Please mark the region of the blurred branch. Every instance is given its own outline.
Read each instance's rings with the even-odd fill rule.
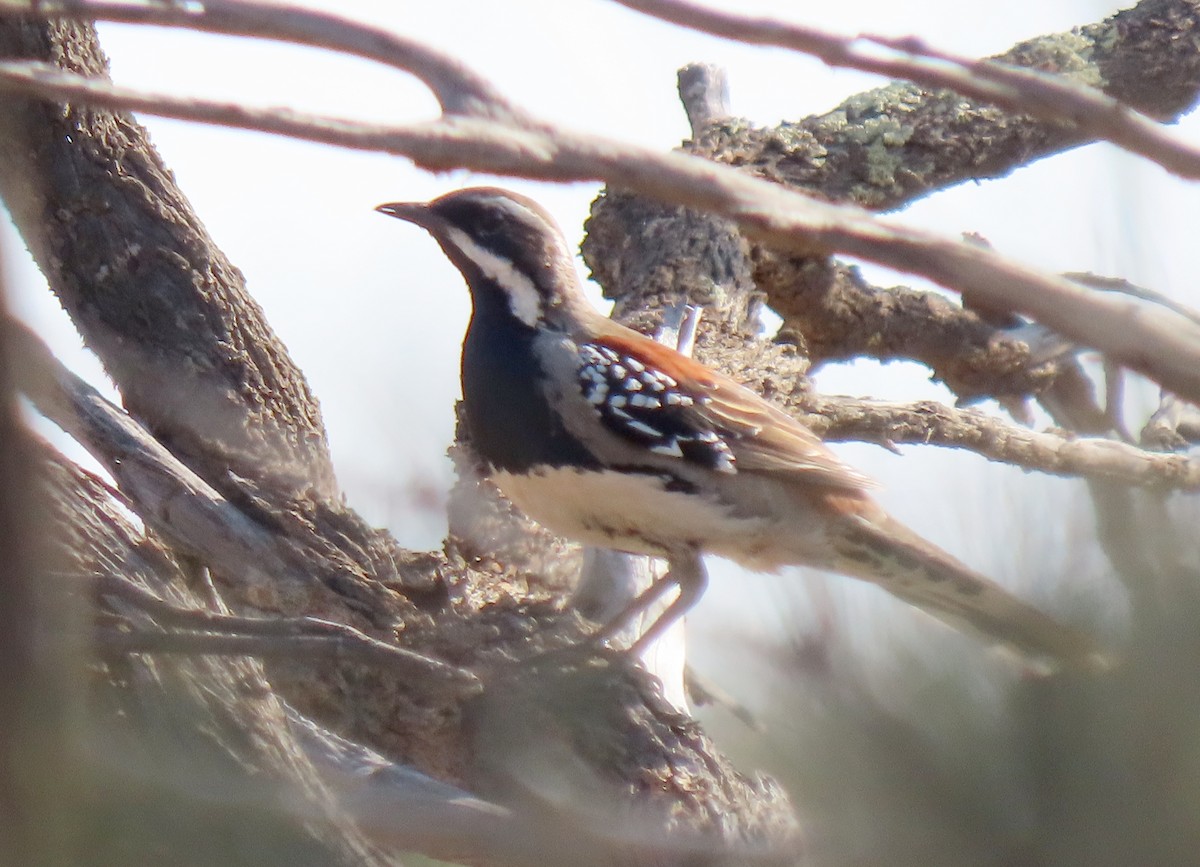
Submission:
[[[503,117],[508,111],[505,98],[486,80],[457,61],[401,35],[366,26],[333,14],[293,5],[257,3],[252,0],[206,0],[201,4],[146,2],[109,2],[105,0],[29,0],[28,6],[12,2],[5,11],[23,12],[48,18],[65,16],[73,18],[176,27],[197,31],[260,38],[326,49],[374,61],[418,77],[432,92],[444,112],[451,114]]]
[[[1200,312],[1176,301],[1163,293],[1137,285],[1123,278],[1117,278],[1085,272],[1072,272],[1064,274],[1064,276],[1082,285],[1098,290],[1118,293],[1141,299],[1166,308],[1186,317],[1192,321],[1200,324]]]
[[[1146,447],[1167,450],[1176,450],[1185,448],[1200,441],[1200,409],[1193,404],[1182,402],[1172,395],[1164,393],[1160,400],[1160,405],[1147,422],[1140,434],[1141,441]]]
[[[100,575],[96,592],[103,597],[112,597],[135,607],[159,623],[190,631],[170,632],[157,628],[137,628],[129,626],[98,630],[98,641],[103,649],[125,652],[156,652],[288,657],[341,660],[352,659],[398,675],[418,693],[451,692],[463,696],[480,691],[479,679],[469,672],[373,638],[348,625],[311,618],[257,618],[236,616],[197,608],[182,608],[171,604],[122,576]]]
[[[330,786],[342,808],[353,818],[357,827],[378,845],[391,849],[426,852],[443,859],[463,860],[469,863],[546,864],[551,843],[545,830],[532,825],[510,810],[481,799],[467,791],[432,778],[407,765],[394,762],[375,751],[334,734],[285,704],[290,728],[304,752]],[[573,862],[570,847],[559,852],[560,863]]]
[[[38,591],[41,553],[33,505],[38,497],[31,439],[19,421],[16,381],[20,358],[4,330],[0,329],[0,476],[0,841],[0,864],[66,863],[64,839],[75,831],[62,781],[70,771],[70,762],[64,751],[66,710],[70,684],[76,671],[68,648],[40,640],[39,630],[59,623],[66,607],[64,601]],[[0,255],[0,317],[7,316],[8,302],[4,277],[8,263]],[[47,826],[58,829],[53,836],[45,834]]]
[[[137,852],[168,852],[178,865],[258,865],[285,851],[293,865],[381,866],[395,863],[372,849],[338,808],[288,730],[280,708],[258,662],[194,656],[152,660],[132,656],[99,664],[89,651],[90,607],[39,636],[39,644],[67,653],[75,671],[69,695],[70,737],[59,744],[59,760],[68,765],[56,789],[68,821],[54,826],[63,857],[50,863],[125,863]],[[33,466],[37,470],[44,505],[37,510],[44,588],[59,605],[91,599],[83,589],[96,577],[135,583],[143,590],[179,606],[200,605],[176,559],[153,536],[140,533],[113,499],[108,487],[43,446]],[[142,614],[132,611],[129,623],[136,627]],[[230,809],[230,803],[244,804],[248,809]]]
[[[400,154],[431,170],[459,168],[549,180],[600,180],[656,198],[729,217],[750,237],[775,249],[794,253],[841,252],[924,276],[955,291],[969,292],[987,302],[1025,314],[1084,345],[1094,347],[1183,396],[1200,401],[1200,326],[1169,310],[1141,308],[1131,301],[1084,291],[1072,281],[1042,273],[978,247],[876,219],[854,207],[826,203],[684,154],[668,154],[522,122],[519,126],[476,119],[450,117],[419,127],[386,127],[208,101],[150,95],[59,71],[41,64],[0,63],[0,87],[49,97],[81,100],[100,105],[278,133],[315,141]]]

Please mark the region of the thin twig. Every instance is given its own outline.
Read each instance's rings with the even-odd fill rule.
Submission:
[[[1126,279],[1085,272],[1066,272],[1063,276],[1086,287],[1102,291],[1118,293],[1141,299],[1164,307],[1186,317],[1200,325],[1200,312],[1160,292],[1137,285]]]
[[[502,117],[512,110],[505,99],[487,80],[459,62],[416,41],[325,12],[290,5],[261,3],[250,0],[205,0],[201,3],[173,2],[94,2],[90,0],[34,0],[31,11],[45,17],[68,17],[184,28],[189,30],[269,39],[326,49],[371,60],[414,75],[429,88],[445,114]]]
[[[404,677],[421,685],[476,690],[480,688],[478,678],[472,673],[420,654],[375,639],[348,625],[314,618],[253,618],[224,614],[202,609],[179,608],[121,576],[101,575],[96,578],[99,595],[117,598],[143,612],[160,624],[183,628],[188,632],[176,632],[134,627],[99,630],[101,646],[125,652],[215,653],[225,655],[284,656],[294,653],[308,657],[337,656],[359,659],[399,673]]]

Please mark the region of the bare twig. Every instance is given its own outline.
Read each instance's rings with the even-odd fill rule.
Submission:
[[[1134,284],[1126,279],[1095,274],[1088,272],[1068,272],[1063,276],[1089,288],[1127,295],[1162,306],[1200,325],[1200,312],[1179,302],[1160,292]]]
[[[96,577],[99,595],[118,598],[150,616],[158,623],[192,631],[188,633],[166,633],[160,630],[136,629],[101,632],[102,643],[111,649],[141,652],[132,648],[139,640],[146,651],[179,652],[216,653],[259,656],[286,656],[293,652],[302,656],[355,658],[395,672],[422,688],[476,691],[480,688],[478,678],[472,673],[420,654],[379,641],[348,625],[314,618],[256,618],[236,616],[202,609],[179,608],[120,576],[102,575]]]
[[[691,63],[680,68],[677,75],[679,94],[686,113],[693,136],[698,136],[708,125],[730,116],[728,80],[725,71],[716,65],[699,63]]]
[[[294,6],[253,2],[249,0],[206,0],[202,3],[140,2],[111,2],[87,0],[32,0],[29,11],[47,17],[67,16],[93,20],[160,25],[214,33],[256,37],[322,48],[375,61],[414,75],[429,88],[446,114],[473,116],[505,117],[511,110],[503,96],[486,80],[455,60],[410,39],[325,12]]]
[[[57,98],[78,99],[106,106],[277,133],[320,142],[405,155],[429,169],[463,168],[547,180],[600,180],[665,201],[719,214],[734,220],[748,236],[776,249],[798,253],[842,252],[923,276],[956,291],[965,291],[1031,317],[1082,344],[1096,348],[1185,397],[1200,401],[1200,326],[1173,312],[1086,291],[1071,281],[1041,273],[987,250],[878,219],[858,208],[822,202],[701,159],[678,153],[666,153],[542,126],[512,126],[474,118],[450,118],[420,126],[390,127],[210,101],[154,96],[63,72],[43,64],[0,63],[0,87]]]
[[[959,57],[930,48],[914,38],[896,39],[878,36],[839,37],[810,28],[765,18],[756,19],[681,0],[616,0],[619,4],[684,27],[751,44],[775,46],[811,54],[831,66],[849,68],[907,80],[933,88],[944,88],[1015,112],[1030,114],[1047,121],[1072,123],[1092,138],[1105,140],[1154,161],[1175,174],[1190,179],[1200,178],[1200,150],[1165,129],[1161,124],[1088,85],[1045,72]],[[899,56],[882,57],[868,47],[871,43],[901,52]]]

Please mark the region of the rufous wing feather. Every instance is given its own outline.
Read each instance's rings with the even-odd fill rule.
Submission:
[[[690,427],[712,431],[726,443],[734,456],[736,469],[794,475],[825,486],[851,490],[863,490],[876,486],[871,480],[843,463],[806,427],[750,390],[670,348],[651,342],[626,328],[614,324],[596,341],[624,355],[636,357],[647,366],[670,374],[678,383],[679,389],[694,399],[694,404],[685,408],[675,408],[673,412],[690,417]]]

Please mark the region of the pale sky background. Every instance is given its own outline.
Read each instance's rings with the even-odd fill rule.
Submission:
[[[432,176],[399,159],[145,117],[153,139],[214,238],[239,268],[321,400],[337,466],[350,502],[411,547],[437,547],[445,521],[418,502],[414,489],[443,493],[452,478],[444,454],[452,435],[459,348],[470,305],[459,277],[425,233],[372,213],[379,202],[422,198],[495,179],[463,171]],[[689,133],[675,91],[675,70],[690,61],[716,62],[729,70],[734,112],[764,125],[826,111],[853,93],[884,82],[782,51],[747,48],[661,24],[601,0],[512,0],[508,2],[344,0],[331,10],[423,40],[463,59],[523,106],[555,122],[666,150]],[[1127,278],[1196,305],[1193,249],[1200,193],[1144,161],[1097,145],[1037,164],[1003,181],[966,185],[920,202],[899,216],[903,222],[949,235],[980,232],[1000,251],[1048,270],[1087,270]],[[907,446],[899,459],[876,447],[854,446],[840,451],[883,482],[882,500],[904,520],[985,571],[1017,583],[1033,598],[1053,601],[1053,577],[1064,564],[1030,558],[1063,546],[1063,523],[1040,518],[1087,505],[1079,483],[1034,480],[969,454]],[[363,118],[400,121],[431,117],[435,104],[415,81],[402,74],[313,50],[110,24],[100,31],[119,84]],[[761,0],[723,6],[795,20],[839,33],[917,34],[935,46],[972,56],[1000,52],[1019,40],[1096,21],[1120,7],[1096,0],[1014,0],[996,5],[927,0],[903,3],[856,0],[822,4]],[[7,226],[2,241],[17,313],[42,331],[67,363],[98,386],[103,378]],[[781,603],[782,579],[740,575],[717,566],[715,585],[692,620],[697,643],[724,637],[728,617],[783,622],[801,602]],[[826,391],[904,400],[947,397],[914,366],[866,366],[823,372],[817,383]],[[559,187],[503,180],[548,204],[576,244],[596,186]],[[833,593],[861,595],[868,611],[881,596],[834,581]],[[1200,142],[1200,124],[1190,117],[1178,129]],[[885,283],[915,281],[870,268],[869,275]]]

